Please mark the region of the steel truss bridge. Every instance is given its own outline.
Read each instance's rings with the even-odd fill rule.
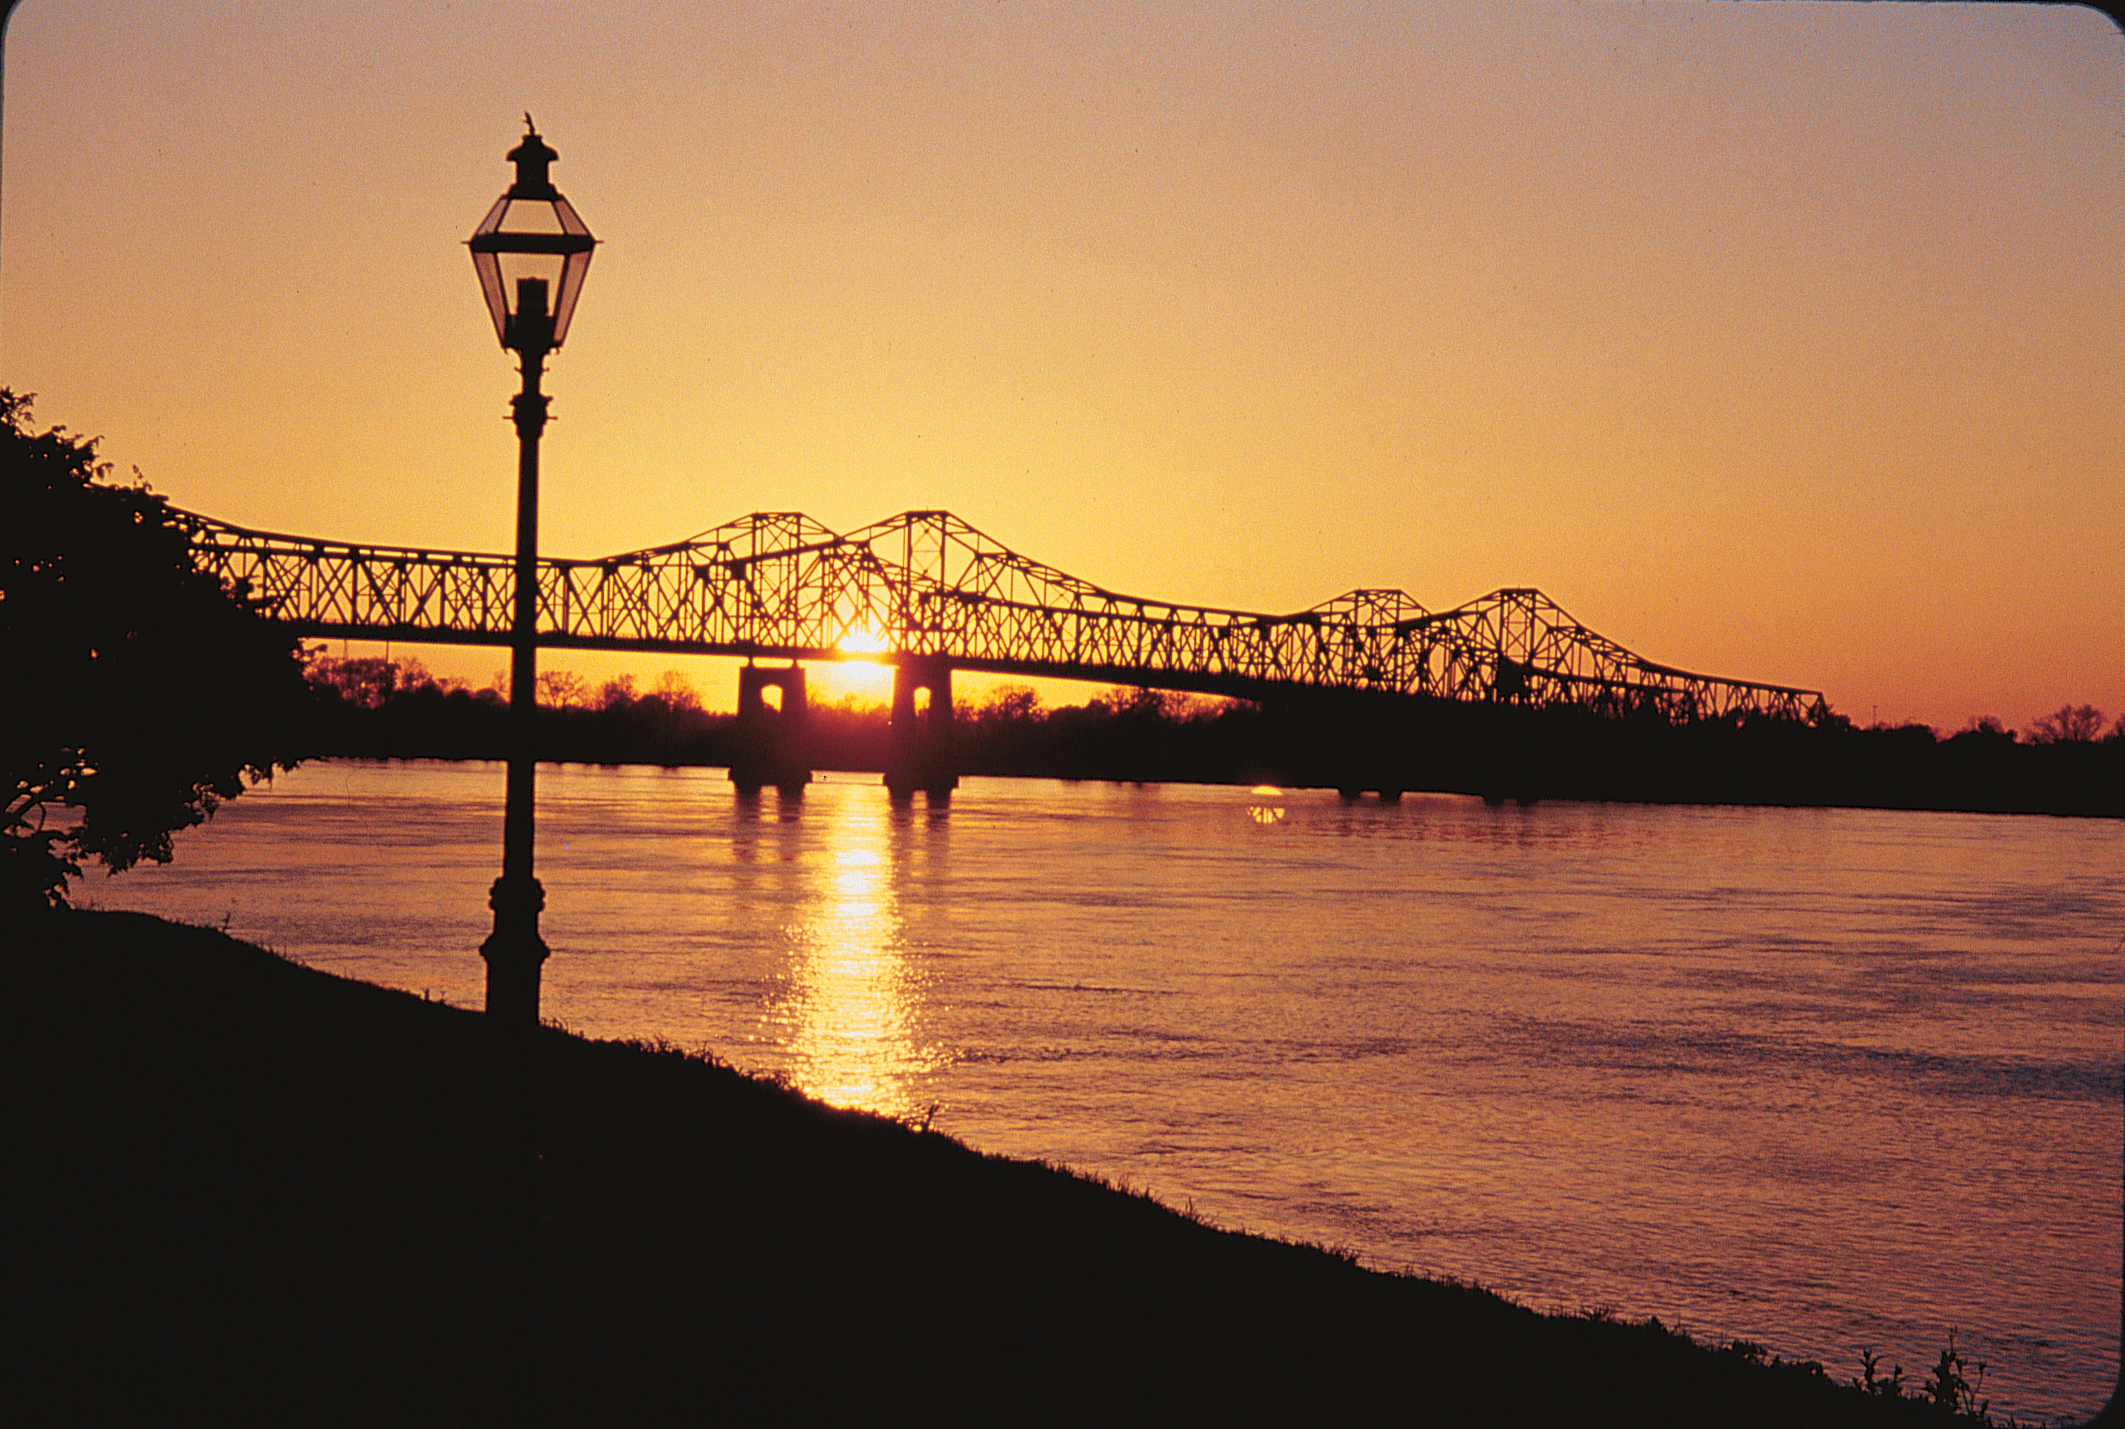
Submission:
[[[1430,612],[1401,590],[1356,590],[1294,614],[1266,614],[1168,603],[1118,594],[1016,554],[947,512],[914,511],[841,535],[798,513],[755,513],[674,544],[594,559],[540,559],[538,643],[544,647],[718,655],[808,661],[867,658],[909,669],[962,670],[1093,681],[1267,700],[1308,690],[1377,691],[1458,701],[1580,707],[1606,714],[1653,713],[1671,722],[1748,717],[1819,721],[1828,711],[1819,691],[1702,675],[1651,662],[1583,626],[1536,589],[1506,588],[1446,611]],[[510,555],[353,544],[251,530],[182,511],[194,561],[301,633],[430,644],[508,645],[515,579]]]

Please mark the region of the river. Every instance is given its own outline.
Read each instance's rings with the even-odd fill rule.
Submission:
[[[2125,1143],[2125,823],[1907,812],[1546,803],[1526,808],[1437,795],[1347,804],[1330,792],[968,778],[947,807],[893,806],[874,776],[826,775],[797,800],[740,800],[719,771],[545,766],[538,793],[547,1015],[593,1037],[658,1038],[780,1076],[826,1100],[922,1121],[982,1149],[1092,1170],[1233,1227],[1346,1247],[1378,1267],[1470,1279],[1535,1307],[1657,1317],[1703,1338],[1745,1337],[1849,1379],[1870,1347],[1917,1382],[1953,1333],[1999,1415],[2088,1415],[2118,1376]],[[248,793],[178,840],[175,864],[82,881],[77,902],[205,922],[329,971],[480,1006],[487,888],[500,867],[500,764],[314,763]]]

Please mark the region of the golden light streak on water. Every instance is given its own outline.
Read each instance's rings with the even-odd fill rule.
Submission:
[[[918,1040],[913,995],[916,978],[904,947],[889,858],[886,806],[849,802],[836,808],[823,853],[807,853],[821,863],[809,882],[813,890],[790,929],[795,965],[788,1075],[798,1087],[833,1104],[907,1117],[916,1110],[915,1079],[937,1067],[936,1057]]]

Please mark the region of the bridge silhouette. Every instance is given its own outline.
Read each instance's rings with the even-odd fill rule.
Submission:
[[[952,670],[1092,681],[1265,700],[1314,691],[1363,691],[1395,696],[1657,716],[1671,723],[1750,717],[1819,722],[1828,711],[1819,691],[1694,673],[1650,661],[1581,625],[1537,589],[1505,588],[1447,611],[1431,612],[1400,590],[1356,589],[1301,612],[1270,614],[1179,604],[1119,594],[1019,555],[945,511],[911,511],[843,535],[799,513],[754,513],[680,542],[593,559],[540,558],[537,638],[541,647],[742,656],[739,721],[762,732],[763,763],[732,773],[740,783],[791,782],[789,745],[803,714],[803,661],[866,659],[894,666],[895,788],[947,788]],[[247,529],[184,511],[194,562],[300,633],[413,643],[507,646],[515,581],[511,555],[356,544]],[[784,735],[773,736],[764,688],[782,689]],[[787,670],[758,668],[760,659],[791,661]]]

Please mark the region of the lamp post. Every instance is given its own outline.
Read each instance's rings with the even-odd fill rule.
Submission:
[[[495,927],[480,949],[488,965],[486,1011],[497,1023],[529,1028],[538,1023],[540,970],[548,951],[537,930],[544,892],[533,874],[537,633],[538,447],[549,405],[539,385],[547,355],[563,343],[596,241],[547,174],[558,155],[544,143],[526,114],[527,135],[507,157],[517,174],[468,242],[500,343],[519,356],[523,384],[513,403],[519,454],[503,871],[490,890]]]

